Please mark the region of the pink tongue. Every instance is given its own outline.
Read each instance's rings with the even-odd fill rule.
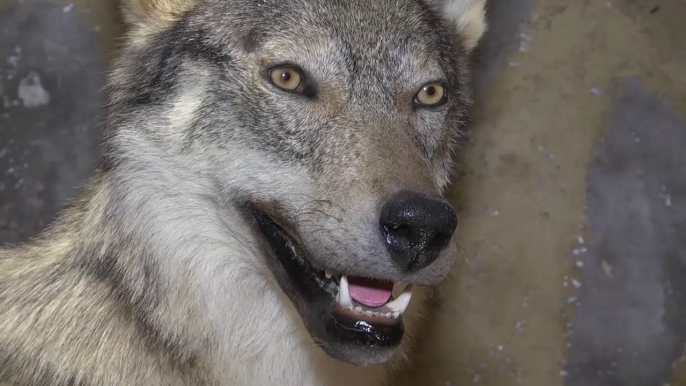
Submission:
[[[393,282],[380,281],[364,278],[348,277],[349,287],[349,292],[352,299],[368,307],[379,307],[387,303],[392,296]]]

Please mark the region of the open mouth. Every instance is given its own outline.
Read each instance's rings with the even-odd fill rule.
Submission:
[[[374,318],[384,318],[388,320],[396,320],[400,318],[407,308],[412,296],[411,285],[400,283],[395,283],[383,280],[341,275],[336,275],[331,271],[326,270],[325,275],[328,281],[327,290],[334,296],[340,311],[357,315],[361,317]]]
[[[282,289],[287,294],[302,318],[310,334],[323,350],[335,358],[354,364],[368,364],[382,362],[389,359],[393,351],[401,342],[404,332],[402,316],[407,309],[412,296],[412,286],[377,278],[349,276],[342,272],[312,266],[302,245],[271,217],[253,207],[251,213],[267,245],[267,262]]]

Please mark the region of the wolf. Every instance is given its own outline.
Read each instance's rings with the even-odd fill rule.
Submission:
[[[122,5],[129,31],[109,80],[104,153],[100,166],[79,195],[49,228],[30,242],[0,249],[0,385],[384,385],[409,362],[413,345],[431,325],[427,315],[433,287],[447,277],[456,253],[456,213],[443,196],[471,106],[470,57],[486,27],[484,0],[126,0]]]

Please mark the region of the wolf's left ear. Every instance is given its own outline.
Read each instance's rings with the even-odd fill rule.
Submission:
[[[425,0],[429,6],[433,8],[454,26],[466,49],[471,52],[474,49],[487,28],[487,23],[485,19],[485,12],[486,0]]]

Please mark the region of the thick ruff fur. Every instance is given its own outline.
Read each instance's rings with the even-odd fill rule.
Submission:
[[[355,366],[330,358],[307,332],[302,319],[267,267],[262,243],[245,221],[238,203],[251,199],[300,208],[315,205],[310,215],[338,210],[348,228],[342,233],[319,219],[322,231],[305,241],[311,250],[324,251],[316,264],[343,264],[348,257],[375,275],[389,271],[383,264],[370,260],[377,247],[365,244],[367,231],[360,227],[380,197],[398,187],[440,192],[449,180],[450,154],[460,135],[470,100],[467,58],[484,30],[484,0],[390,0],[356,1],[293,0],[131,0],[123,6],[131,30],[110,81],[106,149],[102,165],[84,191],[48,230],[28,244],[0,249],[0,385],[381,385],[407,360],[412,342],[421,335],[420,317],[427,300],[428,289],[417,290],[406,316],[404,341],[385,365]],[[446,113],[423,112],[417,135],[386,134],[408,120],[388,118],[388,110],[404,114],[404,107],[389,110],[381,91],[399,72],[409,84],[426,67],[420,63],[433,55],[444,60],[453,99]],[[262,60],[292,54],[311,64],[319,79],[331,79],[316,108],[296,106],[292,96],[272,90],[258,75]],[[376,65],[393,57],[384,42],[386,38],[406,44],[406,57],[379,84]],[[366,82],[352,87],[336,75],[347,70],[335,67],[345,62],[355,78]],[[410,278],[420,283],[434,280],[430,270]],[[289,47],[296,34],[303,40]],[[437,129],[421,131],[422,123]],[[387,12],[390,20],[377,17]]]

